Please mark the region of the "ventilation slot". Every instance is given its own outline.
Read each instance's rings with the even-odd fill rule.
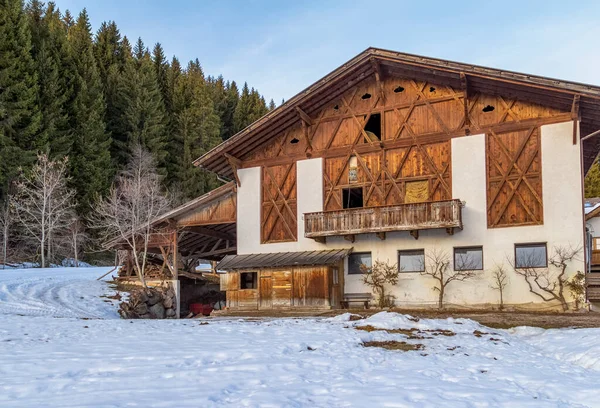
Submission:
[[[295,138],[293,138],[290,142],[290,144],[295,144],[299,143],[299,139]]]
[[[361,99],[366,100],[366,99],[370,99],[372,95],[369,93],[364,93],[366,94],[362,95]]]
[[[435,92],[436,88],[434,87],[430,87],[429,90],[430,94],[431,93]]]
[[[393,91],[395,93],[400,93],[404,91],[406,89],[401,86],[396,87]]]
[[[495,107],[491,105],[489,105],[485,106],[482,110],[484,112],[491,112],[495,110]]]

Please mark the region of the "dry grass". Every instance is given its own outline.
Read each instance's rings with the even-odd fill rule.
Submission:
[[[395,341],[369,341],[361,343],[365,347],[377,347],[389,350],[404,351],[415,351],[424,349],[424,345],[420,344],[412,344],[401,341]]]
[[[358,326],[354,327],[356,330],[360,330],[369,332],[378,331],[383,331],[392,334],[399,334],[404,335],[408,337],[408,339],[431,339],[434,337],[428,337],[427,335],[439,336],[440,335],[449,337],[457,335],[453,331],[444,329],[433,329],[421,330],[416,328],[406,329],[387,329],[377,328],[371,325],[366,325],[364,326]]]

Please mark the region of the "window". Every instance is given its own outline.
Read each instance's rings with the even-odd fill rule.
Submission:
[[[375,113],[376,114],[371,114],[364,128],[365,132],[370,139],[368,142],[372,143],[376,141],[381,140],[381,114]]]
[[[240,275],[240,289],[257,289],[257,272],[241,272]]]
[[[353,253],[349,255],[348,260],[348,274],[362,274],[363,272],[360,267],[363,264],[368,267],[372,266],[371,252],[363,252],[361,253]]]
[[[535,243],[531,244],[515,244],[515,264],[516,268],[543,268],[547,267],[547,250],[546,243]]]
[[[343,207],[344,209],[355,208],[359,208],[363,207],[363,190],[360,186],[359,188],[346,188],[342,189]]]
[[[454,248],[454,270],[458,271],[469,270],[483,270],[483,250],[481,246],[477,247],[468,247]]]
[[[423,272],[425,269],[425,262],[424,249],[418,250],[398,251],[398,263],[400,272]]]

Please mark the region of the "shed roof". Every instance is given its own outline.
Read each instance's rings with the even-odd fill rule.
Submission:
[[[335,264],[347,256],[353,250],[351,249],[341,249],[318,251],[288,252],[255,254],[235,255],[228,255],[218,264],[218,268],[222,270],[230,270],[256,268],[268,267],[301,266],[324,265],[330,265]]]
[[[296,107],[310,115],[315,114],[325,105],[367,77],[374,75],[376,62],[385,74],[426,79],[434,78],[458,89],[461,85],[461,74],[467,79],[469,90],[501,95],[508,94],[521,99],[560,109],[567,112],[571,110],[575,95],[580,95],[581,137],[600,129],[600,87],[596,86],[497,69],[375,48],[371,47],[356,56],[238,133],[195,160],[194,164],[229,178],[234,176],[224,153],[242,160],[256,149],[282,131],[298,122]],[[584,141],[584,166],[586,170],[591,166],[600,148],[600,136]]]

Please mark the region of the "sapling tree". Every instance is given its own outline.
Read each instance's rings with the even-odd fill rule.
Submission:
[[[529,289],[529,291],[546,302],[558,301],[561,305],[563,311],[567,311],[569,307],[565,295],[565,290],[569,278],[567,272],[568,267],[578,256],[582,248],[575,248],[564,246],[555,246],[546,266],[540,267],[538,266],[545,264],[539,260],[540,255],[533,251],[524,254],[518,255],[514,262],[509,258],[509,262],[517,274],[525,279]]]
[[[97,200],[90,218],[91,224],[98,232],[102,240],[107,244],[116,239],[122,241],[132,253],[133,267],[143,286],[146,287],[145,272],[149,243],[153,234],[161,232],[151,223],[155,218],[167,211],[170,207],[170,199],[163,189],[153,156],[147,150],[136,144],[132,149],[132,155],[125,171],[117,177],[106,198]]]
[[[504,309],[504,303],[503,299],[504,291],[509,283],[509,279],[506,271],[503,265],[496,265],[492,272],[492,278],[493,284],[492,282],[491,288],[498,291],[500,299],[499,307],[500,311]]]
[[[20,226],[26,237],[34,243],[39,254],[41,267],[45,267],[49,252],[63,234],[65,228],[75,209],[75,191],[67,186],[68,180],[66,176],[68,162],[67,158],[54,161],[50,160],[46,154],[39,154],[36,162],[30,171],[22,174],[15,184],[15,194],[11,204],[14,211],[16,221]]]
[[[444,309],[444,297],[447,291],[448,285],[453,282],[463,282],[477,276],[476,261],[473,257],[468,255],[459,258],[458,264],[451,268],[451,259],[448,253],[434,248],[426,257],[420,273],[423,275],[432,277],[435,281],[435,285],[433,290],[438,292],[438,309]]]
[[[360,268],[363,273],[362,277],[364,283],[373,289],[378,294],[378,306],[381,308],[393,306],[393,298],[389,295],[387,293],[386,285],[396,285],[398,282],[398,269],[397,264],[391,265],[389,263],[380,261],[375,261],[371,267],[361,263]]]
[[[585,284],[585,274],[579,270],[571,279],[567,281],[567,286],[575,302],[575,306],[576,310],[580,309],[582,304],[584,304],[585,300],[586,289]]]

